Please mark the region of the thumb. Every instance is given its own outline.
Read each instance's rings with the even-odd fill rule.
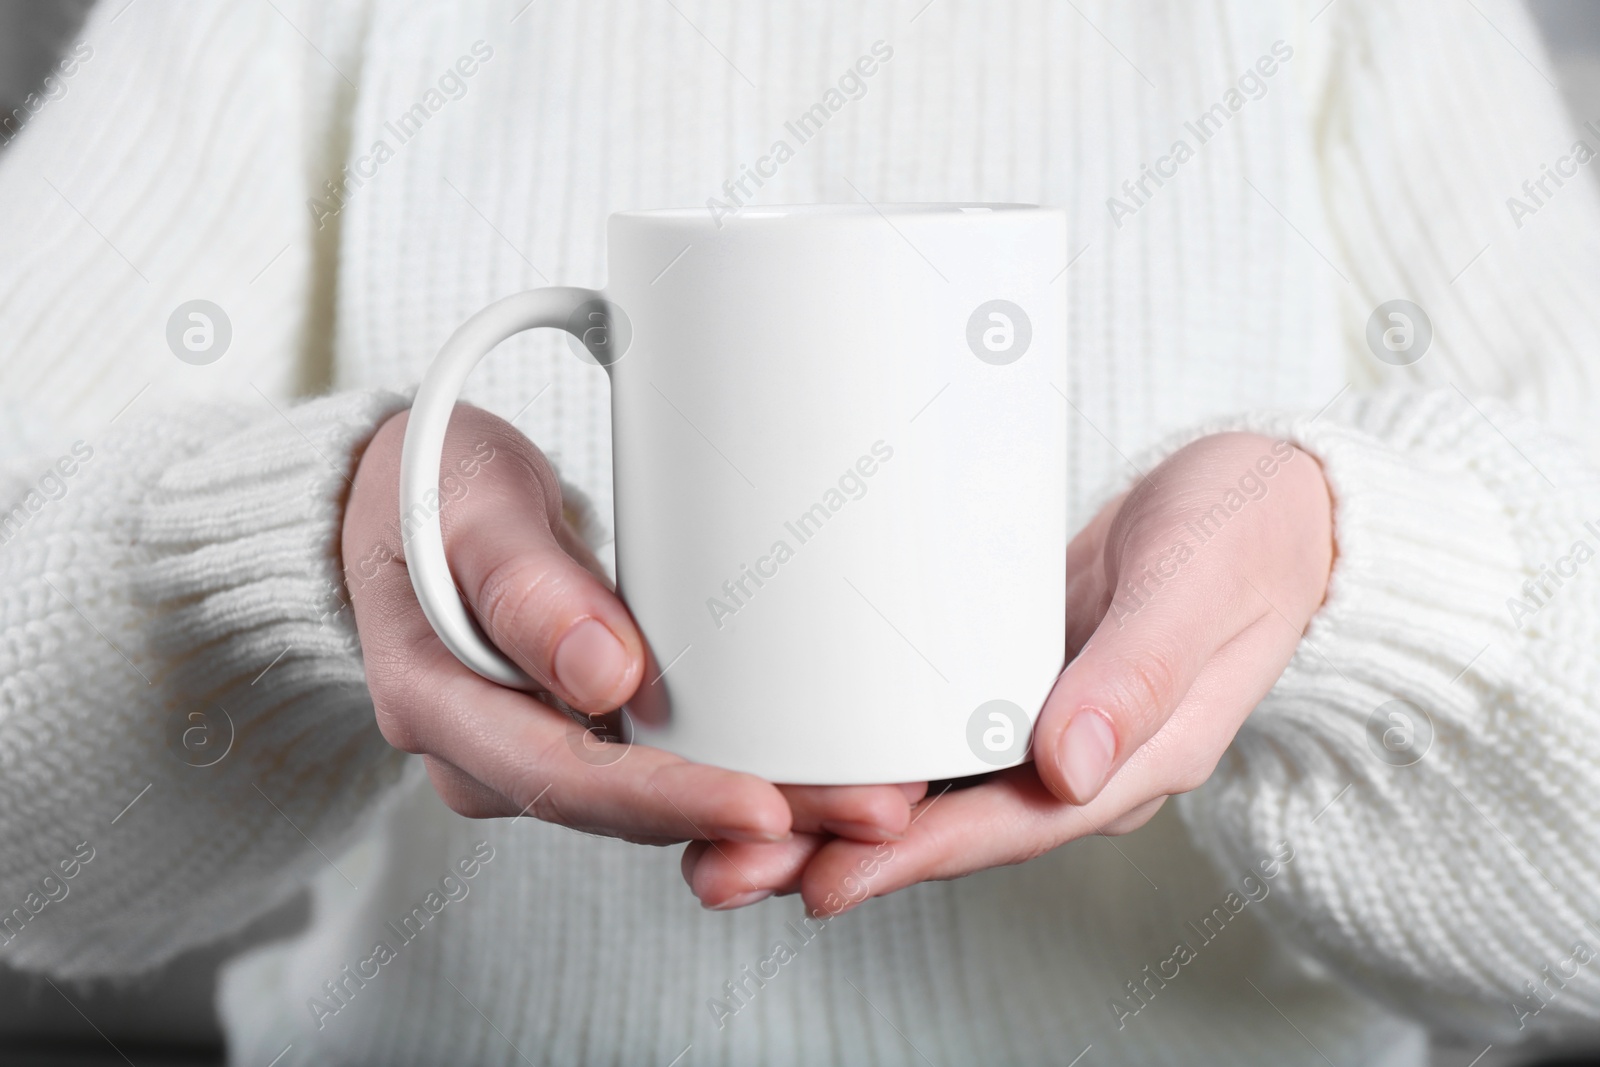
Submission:
[[[551,468],[525,438],[502,436],[495,444],[513,460],[481,477],[484,487],[443,519],[445,549],[458,585],[488,637],[525,672],[573,708],[592,713],[610,711],[631,697],[643,674],[646,655],[642,638],[626,608],[604,580],[573,552],[577,546],[562,526],[560,488]]]
[[[1124,500],[1105,539],[1106,586],[1096,607],[1103,613],[1084,647],[1059,678],[1039,718],[1034,737],[1035,770],[1052,793],[1074,804],[1087,804],[1126,761],[1165,726],[1209,660],[1263,613],[1263,604],[1242,574],[1278,569],[1263,557],[1274,555],[1277,538],[1263,506],[1251,506],[1247,515],[1212,506],[1233,487],[1238,456],[1248,443],[1213,439],[1211,446],[1191,447],[1174,455]]]
[[[630,614],[602,577],[591,570],[592,556],[564,529],[560,481],[544,455],[511,424],[463,403],[453,411],[441,458],[440,519],[446,557],[458,588],[489,640],[546,690],[581,712],[600,713],[616,708],[632,695],[644,670],[645,648]],[[388,449],[370,463],[372,477],[391,485],[398,483],[399,443],[407,417],[400,415],[383,427],[369,451]],[[420,639],[431,642],[431,629],[423,628]]]

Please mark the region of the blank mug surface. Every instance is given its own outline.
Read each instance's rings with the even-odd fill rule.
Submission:
[[[624,315],[631,337],[612,375],[618,589],[641,626],[653,658],[627,717],[631,738],[693,759],[792,783],[835,784],[926,780],[979,773],[1024,761],[1034,718],[1064,663],[1066,511],[1065,218],[1060,211],[1019,205],[866,205],[749,209],[719,226],[701,209],[620,213],[610,219],[608,300]]]

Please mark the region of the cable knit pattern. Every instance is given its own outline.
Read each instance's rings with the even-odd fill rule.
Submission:
[[[22,500],[79,438],[94,454],[0,551],[0,909],[39,907],[0,956],[52,975],[133,973],[242,924],[298,886],[312,886],[316,917],[305,935],[239,957],[220,984],[233,1060],[242,1064],[753,1063],[1418,1064],[1427,1023],[1500,1041],[1600,1018],[1593,966],[1568,979],[1574,940],[1597,936],[1593,633],[1600,621],[1589,561],[1526,615],[1508,608],[1600,520],[1593,364],[1600,342],[1600,196],[1572,180],[1518,228],[1503,203],[1572,142],[1528,20],[1509,0],[1207,0],[765,4],[612,0],[277,0],[268,5],[107,5],[85,31],[95,54],[0,160],[0,385],[19,425],[1,425],[0,502]],[[1086,839],[1026,865],[911,889],[838,918],[722,1027],[707,1006],[794,932],[792,902],[778,898],[733,915],[702,912],[682,889],[674,856],[522,821],[482,824],[454,817],[374,731],[335,563],[340,500],[363,443],[459,321],[494,299],[537,284],[603,284],[605,216],[616,209],[704,204],[881,38],[895,54],[759,192],[758,203],[1021,199],[1067,210],[1071,509],[1078,524],[1133,457],[1216,428],[1249,428],[1294,439],[1323,464],[1335,495],[1338,554],[1328,598],[1290,667],[1206,785],[1121,842]],[[556,461],[593,541],[611,508],[606,378],[547,333],[513,338],[473,376],[468,396],[521,426]],[[1177,172],[1116,217],[1108,206],[1267,54],[1279,68]],[[495,857],[375,978],[347,977],[479,842]],[[174,306],[202,296],[233,318],[234,349],[205,368],[177,363],[160,340]],[[1414,299],[1433,315],[1434,347],[1410,368],[1379,364],[1363,337],[1376,304]],[[1368,722],[1391,699],[1426,711],[1434,739],[1415,766],[1385,763]],[[1283,841],[1295,857],[1214,939],[1194,931]],[[235,745],[214,768],[197,768],[180,729],[226,708]],[[1183,938],[1200,957],[1163,985],[1147,977]],[[67,896],[47,903],[42,879],[77,863]],[[440,80],[467,55],[477,64],[458,87]],[[292,397],[331,384],[343,392],[294,408]],[[392,123],[427,113],[402,139]]]
[[[357,445],[404,402],[392,393],[352,393],[307,404],[282,416],[217,407],[131,419],[77,460],[65,494],[30,513],[0,555],[0,805],[8,814],[0,823],[0,901],[29,915],[28,896],[83,842],[94,856],[66,886],[67,895],[6,930],[3,948],[12,962],[69,977],[137,972],[229,933],[303,886],[324,852],[337,853],[397,778],[401,758],[384,743],[373,722],[350,612],[344,608],[336,535]]]

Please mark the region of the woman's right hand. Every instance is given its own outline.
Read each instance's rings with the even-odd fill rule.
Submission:
[[[343,560],[379,729],[394,747],[423,755],[433,786],[449,808],[470,818],[527,815],[586,831],[657,845],[695,839],[766,842],[786,839],[792,829],[876,841],[900,836],[925,786],[779,787],[754,776],[701,765],[646,746],[599,745],[587,727],[538,696],[493,684],[461,664],[440,642],[420,608],[406,570],[398,501],[400,458],[407,412],[382,425],[360,461],[342,528]],[[470,611],[497,647],[558,700],[588,717],[613,712],[633,695],[647,670],[644,643],[628,611],[564,516],[560,484],[545,456],[512,425],[479,409],[460,404],[452,416],[441,465],[441,519],[447,559]]]

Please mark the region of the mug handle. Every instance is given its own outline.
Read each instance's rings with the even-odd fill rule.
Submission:
[[[576,287],[545,287],[503,298],[473,315],[448,338],[418,386],[403,441],[400,476],[400,526],[405,557],[414,591],[425,615],[444,645],[465,665],[484,678],[510,688],[532,690],[544,688],[487,641],[464,605],[449,568],[443,545],[438,490],[443,447],[449,420],[468,375],[491,349],[518,332],[541,327],[561,328],[574,335],[609,369],[609,362],[588,337],[587,318],[579,319],[586,306],[609,307],[602,292]],[[406,534],[408,520],[421,520],[412,533]]]

